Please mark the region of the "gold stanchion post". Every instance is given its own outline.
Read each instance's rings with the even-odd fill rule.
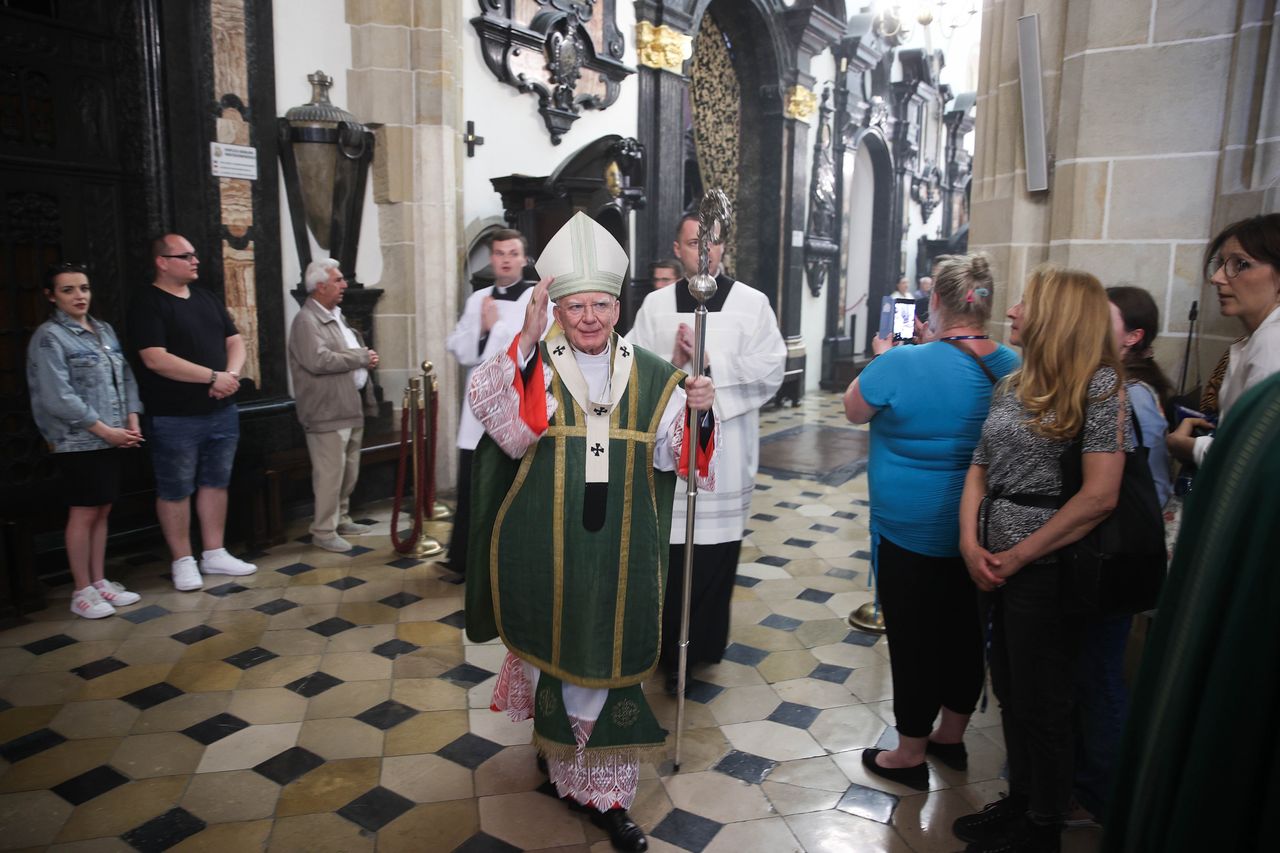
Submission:
[[[885,627],[883,615],[873,600],[862,605],[850,613],[847,620],[851,627],[871,633],[885,633]]]
[[[418,537],[409,553],[412,557],[423,558],[438,556],[445,550],[441,543],[427,532],[425,523],[431,516],[432,508],[426,504],[430,490],[427,480],[434,477],[434,472],[423,467],[424,454],[429,459],[429,449],[435,427],[431,414],[437,388],[432,364],[428,361],[423,363],[423,376],[410,379],[409,396],[413,409],[412,422],[419,411],[426,411],[425,428],[421,434],[414,428],[412,432],[412,460],[414,476],[414,491],[415,511],[423,520]]]

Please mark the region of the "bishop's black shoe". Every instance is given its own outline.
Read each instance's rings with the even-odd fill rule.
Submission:
[[[1035,822],[1026,815],[1022,815],[1006,828],[1003,836],[971,843],[966,846],[965,853],[1061,853],[1061,841],[1062,825],[1059,821],[1043,824]]]
[[[592,810],[590,817],[593,824],[607,832],[615,849],[632,853],[648,850],[647,840],[643,831],[630,817],[626,810],[621,808],[615,808],[604,812]]]
[[[999,800],[989,804],[978,812],[957,818],[953,824],[953,834],[962,841],[979,844],[1002,839],[1009,835],[1012,828],[1025,819],[1028,806],[1028,802],[1025,796],[1011,793]]]

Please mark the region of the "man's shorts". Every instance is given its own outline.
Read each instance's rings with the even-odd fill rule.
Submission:
[[[157,498],[176,502],[189,497],[198,487],[225,488],[229,485],[239,434],[238,408],[233,404],[207,415],[183,416],[151,416],[146,436],[155,475]]]

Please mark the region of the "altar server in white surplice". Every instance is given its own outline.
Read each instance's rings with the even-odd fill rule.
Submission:
[[[449,548],[449,565],[460,574],[466,570],[468,531],[470,517],[472,456],[484,430],[465,399],[465,391],[478,364],[504,351],[522,327],[527,306],[534,288],[534,282],[525,280],[524,273],[527,262],[527,240],[520,232],[512,229],[500,229],[489,237],[490,264],[494,277],[494,285],[474,291],[466,301],[462,315],[446,342],[447,348],[467,371],[458,429],[458,475],[455,512]],[[548,326],[552,318],[548,309]]]
[[[716,492],[699,495],[697,500],[688,663],[719,663],[728,641],[730,605],[745,523],[750,507],[759,454],[759,408],[776,394],[784,375],[786,347],[766,295],[723,274],[719,267],[724,244],[710,245],[709,272],[716,277],[718,291],[708,303],[705,360],[716,388],[714,414],[720,429]],[[691,370],[695,301],[688,291],[687,278],[698,272],[698,218],[687,214],[677,229],[674,252],[684,267],[686,279],[647,295],[628,338],[638,345],[669,358],[677,368]],[[667,688],[674,692],[681,612],[680,601],[684,560],[686,501],[684,482],[677,486],[672,522],[669,578],[663,615],[663,661],[668,673]]]

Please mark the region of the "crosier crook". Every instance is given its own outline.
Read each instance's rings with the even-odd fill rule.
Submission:
[[[710,244],[726,242],[731,224],[731,205],[725,193],[716,187],[706,192],[701,201],[698,214],[699,274],[691,278],[688,285],[690,293],[698,304],[694,312],[694,348],[692,358],[692,377],[702,376],[704,367],[706,324],[706,301],[714,297],[717,290],[715,278],[710,275],[709,260]],[[700,446],[700,416],[689,407],[687,416],[689,427],[686,433],[690,461],[686,477],[686,520],[677,685],[677,712],[674,769],[678,770],[681,764],[681,750],[684,719],[694,545],[695,512],[697,495],[697,453]]]

